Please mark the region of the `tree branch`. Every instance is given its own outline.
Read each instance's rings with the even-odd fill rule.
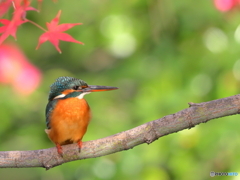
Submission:
[[[0,168],[5,168],[43,167],[47,169],[57,166],[70,161],[99,157],[121,151],[130,149],[142,143],[150,143],[165,135],[179,131],[184,129],[191,128],[198,124],[206,122],[212,119],[236,114],[240,113],[240,95],[236,95],[230,97],[197,104],[195,103],[189,103],[190,107],[174,114],[168,115],[162,118],[146,123],[134,128],[108,137],[92,141],[84,142],[80,154],[78,151],[78,146],[74,144],[63,146],[63,157],[59,156],[55,147],[47,149],[28,151],[4,151],[0,152]]]

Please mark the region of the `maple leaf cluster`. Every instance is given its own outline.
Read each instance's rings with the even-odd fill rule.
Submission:
[[[3,85],[12,87],[12,88],[17,95],[23,96],[27,96],[33,93],[37,88],[40,84],[42,76],[40,70],[35,66],[29,60],[25,55],[23,51],[17,46],[13,44],[7,43],[0,45],[0,84]]]
[[[240,0],[214,0],[214,4],[216,8],[220,11],[225,12],[229,11],[235,8],[235,7],[239,7],[240,5]]]
[[[31,2],[30,0],[1,0],[0,3],[0,18],[4,16],[12,6],[13,8],[13,12],[12,17],[10,20],[6,19],[0,19],[0,23],[3,25],[0,28],[0,45],[10,36],[14,37],[16,41],[16,33],[19,26],[25,23],[31,23],[44,31],[45,31],[39,38],[38,44],[36,48],[37,49],[39,48],[41,44],[47,41],[48,41],[53,44],[59,53],[61,53],[61,51],[59,47],[59,40],[77,43],[80,44],[84,44],[81,42],[76,40],[71,36],[68,34],[63,32],[77,25],[81,25],[83,23],[70,23],[60,24],[59,26],[59,21],[61,13],[61,9],[57,14],[56,17],[52,19],[51,23],[46,22],[47,30],[43,28],[39,25],[32,21],[27,19],[26,17],[27,11],[38,11],[38,10],[30,6]],[[38,0],[39,4],[43,0]]]

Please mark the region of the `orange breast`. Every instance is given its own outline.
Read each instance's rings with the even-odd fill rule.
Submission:
[[[50,118],[50,125],[51,129],[47,132],[49,137],[55,144],[59,144],[61,145],[73,143],[81,141],[81,140],[83,136],[86,132],[90,119],[90,109],[87,102],[83,99],[73,98],[68,98],[66,99],[60,99],[57,104]]]

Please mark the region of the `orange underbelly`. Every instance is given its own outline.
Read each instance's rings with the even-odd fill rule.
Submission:
[[[65,99],[59,100],[50,118],[50,125],[51,129],[48,131],[48,135],[51,140],[56,144],[60,144],[61,145],[73,143],[81,141],[83,136],[86,132],[90,119],[90,109],[86,101],[87,100],[75,98],[67,98],[69,99]]]

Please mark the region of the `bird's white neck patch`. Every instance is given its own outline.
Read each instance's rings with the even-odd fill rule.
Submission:
[[[82,99],[83,99],[84,95],[91,93],[92,92],[84,92],[82,93],[78,96],[75,98]],[[61,94],[57,96],[53,99],[55,99],[62,98],[66,96],[65,94]]]
[[[76,97],[79,99],[83,99],[84,95],[91,93],[92,92],[84,92],[82,93],[78,96]]]
[[[65,94],[61,94],[57,96],[53,99],[56,99],[61,98],[67,96]]]

